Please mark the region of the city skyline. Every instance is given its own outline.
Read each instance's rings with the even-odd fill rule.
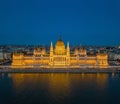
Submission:
[[[120,37],[120,0],[0,0],[0,100],[1,104],[89,104],[110,104],[114,102],[114,104],[120,104]]]
[[[120,32],[119,30],[120,26],[120,22],[119,20],[120,16],[119,12],[120,8],[119,6],[120,2],[119,0],[115,0],[114,2],[111,0],[103,0],[99,1],[91,0],[92,1],[86,0],[80,0],[82,1],[77,0],[73,1],[69,0],[63,1],[65,0],[57,1],[54,0],[50,1],[29,0],[29,2],[24,0],[19,1],[13,0],[11,1],[7,0],[3,0],[5,1],[0,1],[0,10],[1,8],[0,15],[1,13],[0,20],[0,29],[1,27],[0,36],[0,45],[3,44],[28,44],[32,45],[41,44],[45,44],[49,45],[51,41],[55,44],[57,37],[58,39],[60,34],[61,35],[66,44],[69,40],[70,44],[78,45],[82,44],[83,45],[119,45]]]

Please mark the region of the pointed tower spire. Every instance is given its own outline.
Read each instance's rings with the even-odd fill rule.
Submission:
[[[53,50],[53,46],[51,41],[50,50]]]
[[[53,46],[51,41],[50,50],[50,56],[53,56]]]
[[[69,42],[67,42],[67,64],[69,67],[70,63],[70,51]]]
[[[50,64],[52,67],[53,63],[53,46],[51,41],[50,50]]]
[[[70,51],[69,42],[67,42],[67,51]]]
[[[67,55],[69,56],[70,55],[70,51],[69,42],[67,42]]]

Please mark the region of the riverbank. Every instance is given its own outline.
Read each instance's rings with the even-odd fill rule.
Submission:
[[[0,69],[0,73],[111,73],[115,72],[116,73],[120,73],[120,69],[118,67],[117,69],[115,68],[111,69],[113,68],[107,69],[109,68],[99,69],[88,68],[84,69],[86,68],[82,69],[83,68],[75,69],[54,69],[56,68],[52,69],[36,69],[38,68],[32,69],[12,69],[8,68],[10,69]]]

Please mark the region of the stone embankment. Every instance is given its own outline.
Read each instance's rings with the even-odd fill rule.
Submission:
[[[107,73],[120,72],[120,66],[110,66],[107,68],[91,68],[87,67],[85,68],[86,67],[81,68],[83,67],[79,68],[13,68],[10,66],[0,66],[0,73]]]

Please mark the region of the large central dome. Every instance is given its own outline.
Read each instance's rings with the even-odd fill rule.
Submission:
[[[55,48],[55,53],[58,54],[64,54],[65,52],[65,47],[64,43],[61,38],[57,41]]]
[[[56,46],[64,46],[64,42],[61,40],[63,39],[59,39],[56,44]]]

